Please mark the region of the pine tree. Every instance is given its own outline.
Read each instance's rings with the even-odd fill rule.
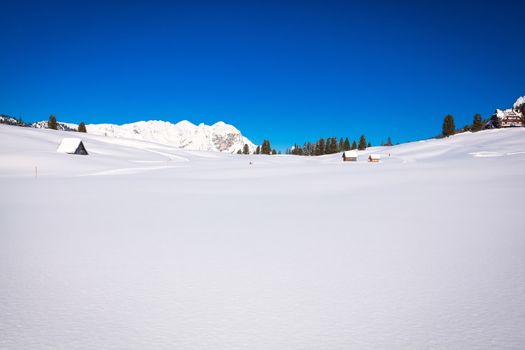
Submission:
[[[316,155],[321,155],[325,154],[325,147],[326,149],[325,140],[322,138],[320,138],[317,144],[316,151]]]
[[[474,115],[471,130],[474,132],[480,131],[483,127],[482,119],[481,115],[477,113],[477,114]]]
[[[269,154],[267,155],[271,154],[271,150],[272,150],[270,143],[270,141],[268,140],[266,140],[266,153],[264,154]]]
[[[315,154],[315,145],[310,142],[305,142],[303,146],[303,154],[307,156],[311,156]]]
[[[338,146],[337,139],[336,137],[333,137],[332,140],[330,152],[332,154],[337,153],[339,148]]]
[[[455,134],[455,125],[454,118],[452,115],[448,115],[446,116],[445,116],[442,128],[442,132],[443,136],[447,137],[451,136]]]
[[[372,147],[372,146],[371,142],[368,142],[367,147],[368,149],[368,147]]]
[[[260,154],[260,149],[262,148],[258,145],[256,148],[255,154]]]
[[[492,124],[494,128],[501,128],[501,122],[500,118],[496,115],[493,115],[490,119]]]
[[[359,142],[358,149],[359,150],[365,150],[367,146],[367,144],[366,139],[364,135],[361,135]]]
[[[86,127],[84,122],[80,122],[78,126],[78,132],[81,132],[85,133],[87,132]]]
[[[237,152],[237,154],[240,154],[238,155],[242,154],[242,152],[240,148]]]
[[[387,139],[387,141],[385,145],[386,146],[391,146],[393,145],[391,140],[390,135]]]
[[[57,120],[56,122],[56,117],[53,115],[52,114],[49,118],[48,123],[48,128],[51,129],[57,130],[58,129]]]
[[[328,138],[326,139],[325,150],[324,154],[332,154],[333,152],[333,148],[334,140],[336,139],[332,138]]]
[[[249,150],[249,146],[246,144],[244,144],[242,153],[246,155],[250,153]]]
[[[357,144],[355,140],[354,140],[351,147],[351,150],[353,150],[357,149]]]
[[[343,138],[340,138],[339,141],[338,148],[337,152],[340,152],[344,150],[344,142]]]
[[[270,141],[268,140],[263,140],[263,142],[260,151],[261,154],[267,154],[267,155],[271,154],[271,148]]]
[[[274,149],[273,148],[271,154],[274,155],[278,154],[276,153],[278,152]]]
[[[346,137],[344,143],[343,150],[346,151],[350,150],[351,146],[349,142],[349,141],[348,137]]]

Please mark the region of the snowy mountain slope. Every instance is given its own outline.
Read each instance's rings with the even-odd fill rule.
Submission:
[[[185,149],[196,150],[216,151],[228,153],[235,153],[239,150],[242,150],[245,144],[248,145],[250,153],[254,152],[256,147],[251,141],[242,135],[240,131],[233,126],[222,122],[218,122],[210,126],[203,124],[197,126],[186,120],[173,124],[169,122],[152,120],[150,121],[141,121],[133,123],[121,125],[109,124],[92,124],[86,125],[87,132],[91,134],[122,138],[136,139],[169,145]],[[75,124],[58,122],[59,130],[76,131],[79,126]],[[47,121],[42,121],[31,125],[37,128],[47,128]]]
[[[78,129],[78,125],[76,124],[71,123],[57,122],[57,128],[58,130],[67,131],[77,131]],[[47,129],[48,127],[48,121],[40,121],[31,124],[31,127],[42,129]]]
[[[519,97],[513,105],[513,109],[515,110],[519,110],[519,109],[525,102],[525,96],[520,96],[522,97]]]
[[[65,348],[69,349],[116,348],[195,349],[479,349],[488,348],[521,349],[525,341],[525,234],[522,217],[525,207],[525,128],[491,130],[389,147],[375,147],[360,153],[358,163],[341,162],[340,154],[319,157],[235,155],[216,152],[194,151],[144,141],[87,134],[81,136],[90,156],[68,155],[55,152],[61,138],[72,135],[67,132],[0,125],[0,348],[15,349]],[[364,161],[368,152],[381,153],[383,162],[374,165]]]

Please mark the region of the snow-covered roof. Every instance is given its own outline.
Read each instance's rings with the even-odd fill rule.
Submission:
[[[80,138],[63,138],[57,150],[57,152],[62,153],[75,153],[75,152],[79,146],[82,141]]]
[[[347,157],[357,157],[358,155],[358,154],[357,150],[351,150],[347,151],[344,151],[344,156]]]
[[[515,111],[511,109],[504,109],[506,110],[497,109],[495,114],[496,114],[497,117],[501,119],[508,117],[520,117],[521,115],[520,113]]]
[[[380,160],[380,158],[381,158],[379,154],[370,154],[369,157],[370,159],[375,160]]]

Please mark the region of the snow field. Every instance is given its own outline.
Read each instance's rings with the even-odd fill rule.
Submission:
[[[145,349],[485,349],[492,348],[521,349],[525,343],[525,224],[521,218],[525,205],[525,129],[494,130],[384,148],[378,146],[361,154],[358,163],[341,163],[340,154],[318,157],[274,156],[246,156],[183,150],[146,142],[89,135],[81,135],[90,156],[56,154],[60,139],[72,133],[0,126],[0,349]],[[382,154],[381,164],[366,163],[367,153]],[[39,177],[34,179],[33,166],[38,165]],[[496,158],[478,155],[499,154]]]

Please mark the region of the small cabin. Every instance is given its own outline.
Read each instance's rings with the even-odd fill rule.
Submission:
[[[63,138],[57,150],[58,153],[75,154],[84,155],[88,155],[88,153],[81,139],[79,138]]]
[[[380,162],[381,157],[380,156],[379,154],[370,154],[368,158],[369,162]]]
[[[357,150],[352,150],[348,151],[344,151],[342,157],[344,162],[345,161],[357,161],[358,155]]]

